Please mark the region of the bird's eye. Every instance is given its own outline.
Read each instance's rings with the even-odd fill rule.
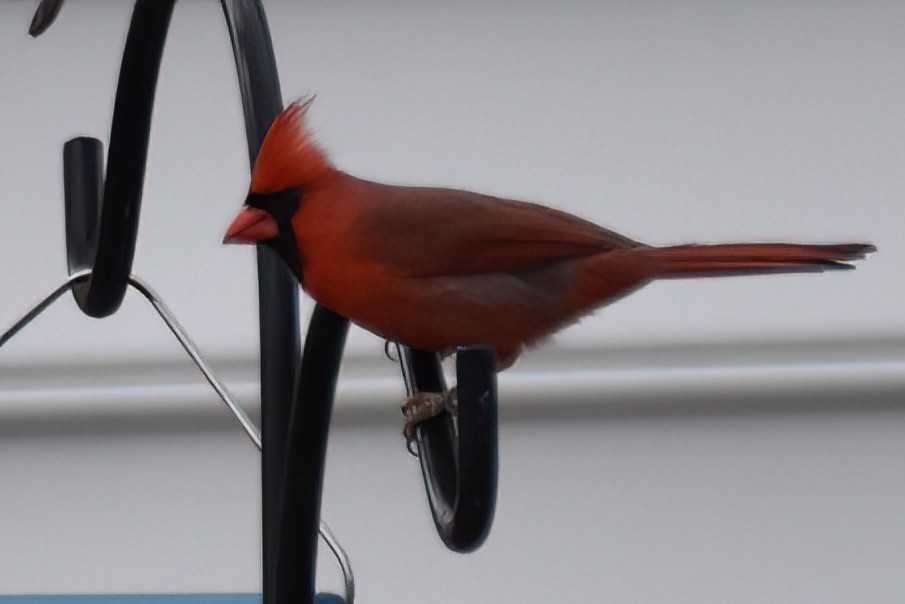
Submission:
[[[251,207],[265,210],[278,218],[291,216],[297,210],[301,197],[301,191],[295,188],[291,188],[271,193],[250,193],[246,199],[245,204]]]

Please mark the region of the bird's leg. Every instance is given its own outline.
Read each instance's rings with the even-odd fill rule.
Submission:
[[[404,418],[404,427],[403,431],[409,451],[415,454],[414,442],[415,436],[415,428],[421,423],[438,415],[445,410],[455,417],[458,411],[456,388],[454,387],[448,390],[439,393],[431,392],[420,392],[408,398],[401,407]]]

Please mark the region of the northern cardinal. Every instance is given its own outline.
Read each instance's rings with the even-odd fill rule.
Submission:
[[[496,350],[499,370],[511,366],[524,348],[655,279],[819,271],[854,268],[846,263],[876,250],[873,245],[857,243],[826,245],[766,243],[656,247],[644,244],[567,213],[536,204],[445,188],[395,186],[359,179],[335,168],[306,128],[305,118],[311,98],[293,103],[275,118],[254,165],[246,204],[227,230],[224,243],[263,243],[275,249],[299,279],[302,286],[317,302],[381,337],[420,349],[440,351],[467,344],[488,344]]]

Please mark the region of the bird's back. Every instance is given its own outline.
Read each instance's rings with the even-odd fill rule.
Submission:
[[[611,250],[644,246],[624,236],[567,213],[545,206],[454,189],[392,186],[355,179],[360,184],[362,208],[348,235],[350,245],[356,246],[359,253],[407,276],[416,277],[476,274],[530,270],[564,260],[594,255]]]

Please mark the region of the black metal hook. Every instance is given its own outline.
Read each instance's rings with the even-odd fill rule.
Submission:
[[[319,305],[315,309],[306,337],[297,387],[288,423],[285,457],[280,503],[282,507],[278,522],[274,602],[309,602],[314,598],[317,548],[317,527],[320,521],[321,497],[330,420],[338,373],[349,323],[347,319]]]
[[[63,4],[64,0],[42,0],[39,4],[34,15],[29,27],[29,34],[33,37],[39,36],[51,26],[55,20]]]
[[[496,503],[498,463],[497,430],[496,359],[495,352],[487,346],[459,347],[456,352],[456,396],[458,401],[456,418],[445,411],[415,427],[415,440],[432,516],[440,538],[449,549],[464,553],[477,549],[486,539],[492,523]],[[447,389],[437,353],[401,347],[400,362],[410,395],[421,391],[441,392]]]
[[[264,601],[312,601],[316,548],[308,546],[317,540],[321,491],[319,482],[285,486],[300,479],[285,473],[297,466],[287,462],[290,418],[303,423],[307,414],[329,416],[338,368],[325,368],[311,362],[321,355],[337,359],[342,352],[346,329],[325,308],[316,308],[309,330],[321,349],[307,354],[299,372],[300,352],[297,281],[276,254],[262,245],[257,251],[260,311],[261,395],[263,443],[262,470],[264,577]],[[111,131],[106,176],[103,170],[103,146],[99,140],[87,137],[74,138],[64,146],[67,252],[70,273],[91,274],[72,282],[72,290],[79,307],[90,316],[103,317],[116,312],[125,294],[134,254],[153,102],[161,56],[175,0],[136,0],[120,72]],[[280,88],[268,26],[260,0],[220,0],[233,49],[244,114],[250,160],[252,165],[271,122],[282,108]],[[31,23],[30,34],[37,36],[52,24],[64,0],[42,0]],[[303,441],[290,449],[297,456],[309,456],[310,479],[323,473],[324,451],[314,447],[307,453]],[[281,541],[280,528],[296,533]],[[297,374],[306,385],[295,394]],[[297,568],[282,562],[281,558],[298,564]],[[313,381],[321,384],[312,395]],[[286,579],[304,574],[303,580]]]
[[[102,171],[103,144],[95,138],[81,137],[68,141],[64,147],[64,183],[68,265],[70,274],[87,269],[92,271],[88,281],[73,286],[72,291],[78,306],[89,316],[100,318],[114,313],[121,304],[127,288],[135,249],[153,105],[161,57],[175,0],[136,0],[121,65],[114,108],[105,178]],[[50,3],[41,25],[46,29],[59,9],[59,3]],[[43,2],[36,15],[36,21],[44,6]]]

